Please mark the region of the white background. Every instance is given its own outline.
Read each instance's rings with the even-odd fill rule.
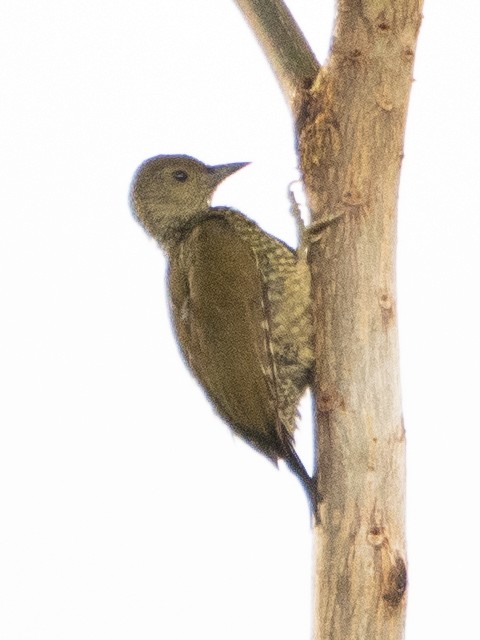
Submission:
[[[310,533],[305,499],[295,479],[282,468],[278,471],[228,432],[184,369],[170,329],[165,299],[165,257],[132,218],[126,201],[131,177],[140,161],[157,153],[187,153],[210,163],[253,161],[219,189],[214,203],[238,207],[270,231],[293,243],[295,235],[284,192],[295,174],[292,131],[286,106],[259,48],[232,1],[158,0],[77,2],[4,0],[0,20],[1,258],[0,625],[0,640],[115,639],[308,639],[310,634]],[[402,380],[408,444],[408,535],[410,580],[408,638],[475,638],[479,592],[478,517],[479,247],[479,20],[470,2],[455,3],[427,2],[417,54],[401,184],[398,268]],[[332,14],[327,0],[290,0],[290,5],[321,61],[327,54]],[[308,433],[299,445],[308,460]]]

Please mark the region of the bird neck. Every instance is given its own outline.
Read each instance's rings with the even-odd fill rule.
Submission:
[[[154,229],[149,230],[163,249],[168,253],[175,249],[191,232],[197,225],[204,221],[213,217],[220,217],[215,208],[206,208],[203,210],[195,211],[179,216],[178,211],[174,214],[165,216],[156,224]]]

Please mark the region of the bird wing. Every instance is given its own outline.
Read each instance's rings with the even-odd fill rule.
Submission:
[[[231,425],[235,432],[274,461],[283,454],[278,435],[278,424],[271,358],[268,342],[268,317],[264,302],[261,274],[254,253],[247,243],[223,217],[215,216],[198,223],[171,254],[169,276],[173,322],[187,363],[212,400],[221,416]]]

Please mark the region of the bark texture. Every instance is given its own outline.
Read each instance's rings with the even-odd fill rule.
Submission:
[[[324,499],[321,508],[322,525],[314,528],[314,639],[328,640],[398,640],[403,637],[407,584],[404,523],[405,503],[405,436],[401,407],[398,354],[395,271],[397,199],[408,100],[411,86],[414,53],[421,16],[420,0],[358,1],[340,1],[331,57],[307,93],[297,121],[299,153],[314,226],[329,218],[335,220],[311,240],[309,257],[312,273],[316,323],[316,463],[319,490]]]

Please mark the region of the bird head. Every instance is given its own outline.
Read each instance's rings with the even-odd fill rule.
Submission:
[[[223,180],[249,163],[237,163],[209,166],[191,157],[184,155],[160,155],[144,161],[137,170],[133,178],[130,195],[132,209],[137,219],[160,244],[165,244],[170,236],[187,224],[198,215],[208,210],[214,191]]]

